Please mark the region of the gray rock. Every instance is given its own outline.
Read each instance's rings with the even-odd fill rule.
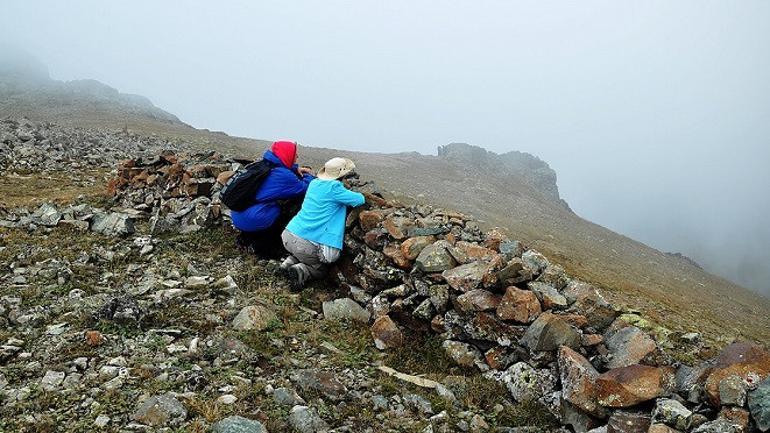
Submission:
[[[722,405],[742,407],[746,404],[747,392],[747,387],[743,378],[737,375],[731,375],[719,381],[719,391],[720,401]]]
[[[639,363],[658,349],[655,341],[639,328],[632,326],[628,326],[623,328],[606,338],[605,343],[609,352],[607,367],[609,369],[624,367]]]
[[[652,413],[653,421],[662,423],[680,430],[685,430],[689,427],[692,414],[692,411],[686,408],[683,404],[676,400],[670,399],[658,399]]]
[[[349,298],[342,298],[331,301],[324,302],[322,306],[324,318],[328,320],[346,321],[350,321],[362,323],[368,323],[371,315],[368,311],[355,301]]]
[[[62,214],[57,210],[55,206],[49,203],[46,203],[41,206],[39,210],[40,214],[39,220],[41,225],[52,227],[57,225],[62,218]]]
[[[267,433],[267,431],[260,421],[251,420],[240,416],[231,416],[217,422],[212,425],[212,433]]]
[[[543,255],[535,250],[529,250],[524,252],[521,257],[523,262],[531,269],[536,273],[539,273],[545,269],[549,264],[547,258]]]
[[[735,424],[727,420],[722,418],[717,419],[712,421],[707,422],[692,430],[691,433],[743,433],[742,429]]]
[[[303,405],[306,403],[304,399],[297,394],[293,389],[285,388],[286,387],[281,387],[274,390],[272,395],[275,402],[280,405],[286,406],[290,406]]]
[[[469,368],[478,367],[482,372],[490,369],[484,361],[482,354],[477,348],[469,344],[457,341],[447,340],[442,343],[442,345],[447,355],[456,363],[461,366]]]
[[[770,378],[768,378],[761,382],[760,382],[756,389],[748,393],[748,406],[752,416],[756,423],[757,427],[763,432],[770,431]]]
[[[403,401],[406,406],[413,411],[423,417],[434,414],[433,410],[432,405],[428,400],[421,396],[414,394],[408,394],[403,397]]]
[[[250,330],[261,331],[267,329],[278,320],[274,312],[269,308],[263,305],[252,305],[244,307],[232,321],[232,328],[239,330]]]
[[[288,421],[292,428],[299,433],[323,433],[329,431],[329,426],[319,415],[316,409],[305,406],[297,405],[291,409]]]
[[[61,385],[65,378],[65,372],[55,371],[49,370],[41,380],[40,387],[46,391],[53,391],[57,389]]]
[[[114,212],[110,213],[98,213],[94,215],[91,224],[91,230],[98,233],[110,236],[114,236],[131,234],[135,232],[134,219],[126,214]]]
[[[449,252],[450,245],[445,241],[438,241],[430,245],[429,245],[422,250],[416,259],[415,266],[416,268],[425,272],[442,272],[446,270],[451,269],[457,265],[457,262]]]
[[[547,312],[542,314],[531,324],[520,342],[533,351],[552,351],[563,345],[575,349],[580,348],[580,334],[570,325],[563,319],[556,315]]]
[[[132,419],[143,424],[151,426],[169,426],[171,427],[180,425],[187,418],[187,409],[170,393],[163,394],[151,397],[143,401],[132,415]]]

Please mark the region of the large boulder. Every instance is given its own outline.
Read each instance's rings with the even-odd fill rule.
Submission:
[[[562,397],[581,410],[599,418],[604,418],[608,415],[606,409],[599,404],[596,397],[596,381],[599,374],[590,362],[581,355],[572,349],[566,346],[559,347],[558,358],[558,363],[562,388]]]
[[[597,396],[599,404],[606,407],[617,408],[626,408],[666,395],[673,387],[673,370],[669,368],[659,368],[637,364],[630,366],[613,369],[601,374],[597,379]]]
[[[580,334],[562,318],[552,313],[547,312],[541,314],[529,327],[520,342],[533,351],[551,351],[555,350],[561,346],[566,346],[575,349],[579,348],[581,343]]]
[[[511,320],[520,323],[529,323],[536,319],[541,313],[541,305],[534,292],[526,290],[521,290],[514,286],[508,287],[497,308],[497,316],[504,320]]]
[[[726,347],[716,359],[712,370],[705,382],[704,387],[707,399],[713,406],[717,407],[721,406],[720,389],[720,383],[730,376],[738,376],[747,381],[755,382],[770,376],[770,354],[757,344],[746,342],[736,342]]]

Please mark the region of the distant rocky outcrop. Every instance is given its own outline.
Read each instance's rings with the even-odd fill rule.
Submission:
[[[438,157],[492,175],[512,176],[518,179],[524,184],[529,186],[547,198],[561,203],[568,208],[567,203],[559,197],[556,172],[545,162],[533,155],[524,152],[512,151],[501,154],[497,154],[480,147],[464,143],[451,143],[438,148]]]

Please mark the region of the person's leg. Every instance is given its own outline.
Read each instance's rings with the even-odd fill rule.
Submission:
[[[326,266],[322,263],[319,246],[311,242],[297,236],[287,230],[284,230],[282,237],[285,249],[295,258],[297,262],[287,268],[287,275],[293,283],[294,288],[301,288],[306,282],[312,278],[320,278],[325,274]]]

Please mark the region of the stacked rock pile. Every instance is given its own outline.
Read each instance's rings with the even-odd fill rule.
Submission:
[[[347,219],[346,254],[337,274],[356,302],[366,306],[372,317],[371,332],[378,348],[387,349],[402,345],[407,332],[435,332],[441,336],[447,355],[459,365],[484,371],[487,377],[504,383],[516,401],[537,400],[564,424],[579,432],[741,432],[770,430],[770,353],[754,343],[737,342],[727,346],[717,358],[692,367],[675,363],[659,346],[654,337],[632,324],[590,284],[570,277],[561,266],[549,262],[548,258],[495,230],[482,234],[477,223],[463,215],[429,207],[406,207],[369,200],[370,209],[353,211]],[[698,340],[697,334],[685,338]]]

